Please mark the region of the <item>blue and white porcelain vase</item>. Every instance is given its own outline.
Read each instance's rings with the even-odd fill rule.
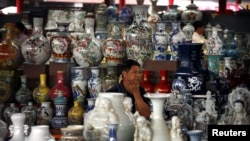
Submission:
[[[91,69],[91,77],[88,81],[88,90],[91,98],[95,98],[99,96],[98,95],[101,91],[102,93],[102,84],[103,86],[102,82],[103,83],[101,78],[100,77],[100,67],[93,67],[89,68]]]
[[[179,55],[179,49],[178,44],[182,44],[185,43],[186,39],[186,35],[184,33],[181,29],[181,23],[179,22],[173,22],[172,25],[172,30],[169,35],[169,44],[171,51],[171,60],[175,61],[179,61],[180,60]]]
[[[18,103],[22,105],[27,105],[29,101],[30,103],[32,100],[32,91],[28,88],[27,83],[27,76],[23,75],[21,77],[20,75],[21,82],[21,86],[18,90],[15,95],[15,98]]]
[[[179,92],[187,87],[187,83],[181,76],[177,76],[179,77],[173,79],[172,84],[172,90],[177,91]]]
[[[67,110],[67,98],[62,95],[63,94],[58,94],[58,96],[54,99],[55,111],[55,116],[52,118],[51,123],[52,128],[57,129],[59,129],[67,126],[68,125]]]
[[[107,124],[109,131],[109,141],[118,141],[117,138],[117,131],[119,124],[120,123],[109,123]]]
[[[165,25],[166,26],[164,22],[158,22],[157,24],[157,28],[156,32],[152,34],[152,40],[153,48],[154,52],[152,60],[167,60],[167,58],[169,58],[167,55],[168,40],[168,36],[169,36],[165,29]]]
[[[76,66],[75,67],[71,67],[71,86],[72,90],[73,98],[74,101],[78,101],[81,106],[83,106],[86,98],[87,97],[88,89],[87,90],[88,86],[87,84],[90,76],[90,72],[88,67]]]
[[[51,106],[51,102],[41,102],[41,106],[38,108],[37,119],[37,125],[46,125],[50,126],[51,125],[51,121],[53,116],[53,110]]]

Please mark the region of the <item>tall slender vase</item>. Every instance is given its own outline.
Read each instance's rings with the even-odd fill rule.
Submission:
[[[81,106],[83,106],[85,101],[85,99],[87,95],[87,83],[89,75],[89,68],[85,67],[78,66],[74,67],[71,67],[71,84],[73,96],[73,100],[76,101],[78,101]]]
[[[173,22],[172,25],[172,30],[169,35],[169,44],[171,51],[171,60],[176,61],[180,60],[179,55],[179,48],[178,44],[182,44],[185,43],[186,39],[186,35],[184,33],[181,29],[181,23],[179,22]]]
[[[166,24],[163,22],[157,22],[157,25],[156,32],[152,34],[152,39],[154,54],[152,59],[155,60],[169,60],[169,57],[167,55],[168,39],[169,36],[168,33],[167,33],[165,28]]]
[[[166,123],[163,117],[163,109],[164,103],[169,96],[170,95],[156,94],[147,94],[143,97],[149,98],[152,103],[153,111],[152,109],[151,120],[150,127],[153,132],[152,141],[170,141],[171,139],[169,128],[166,124]]]
[[[25,124],[29,125],[30,127],[34,125],[36,125],[37,119],[37,108],[34,106],[32,102],[28,102],[28,105],[23,107],[21,110],[21,112],[25,114],[26,116],[25,120]]]
[[[50,100],[49,97],[50,88],[47,85],[46,78],[46,74],[40,74],[40,82],[38,86],[33,90],[33,95],[32,93],[34,101],[39,104],[42,102],[48,102]]]
[[[149,93],[153,93],[155,90],[154,91],[154,87],[153,83],[150,82],[150,71],[148,70],[143,70],[143,74],[142,78],[141,85],[145,90],[145,91]]]
[[[216,78],[217,76],[218,78],[219,72],[219,62],[221,55],[207,55],[208,60],[208,64],[209,76],[210,80],[215,80]]]
[[[33,19],[33,32],[30,38],[26,39],[21,45],[21,50],[25,60],[25,63],[29,64],[33,64],[40,65],[44,64],[48,61],[51,56],[51,52],[52,50],[49,44],[49,40],[44,36],[43,31],[43,18],[40,18],[36,17],[34,18]]]
[[[171,85],[168,81],[167,76],[168,76],[168,72],[165,70],[160,70],[160,79],[159,83],[156,84],[154,90],[156,93],[170,93],[171,91]]]
[[[91,77],[88,81],[88,88],[90,95],[91,98],[96,98],[101,91],[102,93],[102,83],[103,83],[101,78],[100,77],[100,67],[91,67]]]

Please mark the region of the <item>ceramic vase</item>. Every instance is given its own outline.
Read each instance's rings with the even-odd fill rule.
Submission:
[[[110,123],[112,124],[107,124],[109,131],[109,141],[118,141],[117,138],[117,132],[119,124],[120,123],[112,123],[114,124]]]
[[[191,43],[192,41],[192,37],[195,30],[195,28],[189,23],[187,23],[182,29],[182,30],[186,36],[186,41]]]
[[[163,13],[162,17],[162,21],[171,23],[172,22],[181,21],[181,13],[177,8],[180,6],[176,5],[168,5],[168,6],[167,10]]]
[[[102,49],[102,42],[96,38],[95,39],[94,32],[94,27],[95,23],[94,14],[92,13],[87,13],[84,19],[85,27],[85,31],[86,33],[83,39],[77,41],[75,46],[72,50],[73,54],[73,58],[78,65],[84,67],[98,66],[101,62],[103,58]]]
[[[67,100],[62,94],[61,92],[54,100],[55,110],[55,115],[51,120],[51,124],[52,128],[57,129],[59,129],[67,126],[68,125],[67,110]]]
[[[158,0],[150,0],[151,4],[149,8],[148,9],[148,13],[149,15],[147,21],[150,25],[151,27],[151,33],[155,33],[157,28],[157,21],[158,23],[161,19],[158,13],[158,8],[157,4]]]
[[[167,76],[168,76],[168,72],[165,70],[160,70],[160,79],[158,83],[156,84],[154,89],[155,93],[170,93],[171,91],[171,85],[168,81]]]
[[[116,123],[118,122],[119,124],[117,132],[117,140],[126,141],[128,141],[133,140],[133,136],[135,129],[133,122],[131,122],[131,120],[125,112],[125,109],[122,103],[123,103],[124,98],[124,94],[120,93],[99,93],[99,95],[96,101],[96,105],[94,109],[89,113],[87,115],[85,118],[85,126],[84,133],[85,139],[89,130],[87,130],[88,125],[94,126],[94,130],[98,130],[105,128],[103,127],[107,127],[107,123]],[[105,139],[109,139],[109,134],[105,132],[104,134],[102,130],[101,133],[107,138]],[[103,106],[106,105],[104,109],[98,106]],[[105,114],[103,116],[99,117],[100,114]],[[108,115],[108,117],[104,116],[105,115]],[[107,120],[106,118],[108,118],[108,122]]]
[[[166,124],[166,123],[163,117],[163,109],[164,103],[169,96],[169,94],[147,94],[143,97],[149,98],[152,104],[152,109],[151,118],[150,127],[153,133],[152,136],[152,141],[170,141],[171,139],[169,128]]]
[[[56,141],[52,135],[50,133],[49,126],[47,125],[35,125],[37,126],[32,126],[31,128],[31,132],[28,138],[28,141],[35,141],[33,140],[38,141]]]
[[[87,91],[88,93],[87,86],[87,82],[90,76],[90,73],[89,68],[78,66],[74,67],[71,67],[71,86],[72,90],[73,98],[74,101],[78,101],[81,106],[83,106],[86,98],[87,96]]]
[[[173,79],[172,84],[172,90],[177,91],[179,92],[187,87],[187,83],[186,80],[184,80],[181,76],[177,76],[179,77]]]
[[[112,22],[108,24],[108,37],[105,41],[104,39],[102,50],[104,56],[106,60],[106,64],[109,66],[117,66],[117,65],[122,63],[127,56],[126,55],[126,46],[125,42],[122,37],[124,33],[123,32],[125,29],[125,24],[121,22]]]
[[[141,85],[145,90],[147,93],[151,93],[155,92],[154,88],[154,84],[152,83],[150,79],[151,75],[150,72],[152,71],[146,70],[144,68],[143,72],[142,81],[141,80]]]
[[[14,104],[16,103],[9,103],[11,104],[7,107],[5,109],[3,113],[4,119],[6,123],[8,126],[12,124],[11,118],[12,114],[17,113],[21,112],[20,111],[20,109]]]
[[[186,7],[186,11],[185,9],[181,15],[181,18],[182,22],[186,23],[184,24],[188,23],[192,23],[191,24],[195,22],[196,21],[202,21],[202,12],[198,10],[198,7],[194,4],[192,3]]]
[[[228,34],[232,34],[233,35],[228,35],[229,40],[227,54],[230,58],[231,57],[232,60],[236,60],[239,59],[240,55],[239,47],[240,47],[238,44],[238,40],[235,35],[235,33],[231,31],[232,32],[228,32]]]
[[[231,57],[224,57],[224,69],[229,69],[227,70],[229,71],[228,74],[229,72],[228,76],[232,70],[231,59]],[[224,70],[224,71],[225,71],[226,70]]]
[[[113,86],[117,84],[118,84],[117,70],[117,66],[107,66],[107,74],[103,79],[103,91],[105,91],[109,89]]]
[[[65,75],[64,71],[57,71],[57,81],[56,85],[52,87],[49,93],[50,100],[53,101],[54,101],[54,99],[59,95],[57,94],[62,93],[63,96],[67,98],[67,100],[68,102],[71,98],[71,91],[69,87],[65,84],[65,78],[64,74]]]
[[[32,35],[21,44],[21,49],[23,57],[24,55],[25,63],[27,64],[31,64],[40,65],[44,64],[48,61],[51,56],[51,52],[52,50],[49,44],[49,40],[44,36],[43,31],[43,18],[34,17],[33,20],[33,28]]]
[[[51,102],[41,102],[41,106],[38,108],[37,113],[37,125],[49,125],[50,127],[51,123],[51,120],[53,116],[53,109],[51,107]]]
[[[207,55],[208,61],[208,65],[209,77],[211,81],[215,80],[216,78],[217,76],[218,78],[219,72],[219,64],[220,64],[219,62],[221,55]]]
[[[169,56],[167,56],[168,40],[168,36],[169,36],[165,29],[166,24],[162,22],[158,22],[157,25],[156,30],[157,31],[152,34],[152,40],[153,48],[154,52],[152,60],[169,60]]]
[[[25,133],[27,133],[29,127],[27,127],[29,126],[24,124],[25,120],[25,114],[23,113],[16,113],[12,115],[11,116],[11,120],[13,124],[9,128],[11,135],[12,135],[9,141],[23,141],[27,138],[25,138]]]
[[[25,114],[26,118],[25,119],[25,124],[29,125],[29,127],[34,126],[32,125],[36,125],[37,119],[37,109],[33,104],[32,102],[28,102],[28,105],[23,107],[21,110],[21,112]]]
[[[21,89],[20,87],[16,93],[15,98],[18,103],[22,105],[27,105],[29,101],[30,103],[32,100],[32,92],[27,86],[27,76],[23,75],[21,77],[20,75],[21,83]]]
[[[190,141],[201,141],[202,139],[201,140],[203,132],[202,130],[189,130],[191,131],[187,131],[188,136],[190,137]]]
[[[91,98],[95,98],[99,96],[98,95],[101,91],[102,93],[102,87],[103,83],[101,78],[100,77],[100,67],[93,67],[89,68],[91,69],[91,77],[88,81],[88,90]]]
[[[219,36],[218,35],[218,31],[217,27],[212,27],[212,34],[210,38],[209,37],[206,43],[207,51],[209,52],[206,54],[211,55],[220,55],[222,50],[222,42]]]
[[[0,42],[0,53],[1,51],[0,58],[0,68],[3,69],[16,69],[20,67],[24,60],[21,51],[20,46],[13,41],[13,39],[15,35],[15,23],[5,23],[3,27],[5,30],[4,40]]]
[[[38,86],[34,88],[32,95],[33,95],[33,99],[36,103],[40,104],[42,102],[49,102],[50,98],[49,97],[50,88],[47,86],[47,82],[46,79],[47,75],[45,74],[40,74],[40,80],[39,80],[40,82]]]
[[[50,46],[52,49],[52,56],[51,60],[52,62],[65,63],[69,63],[71,59],[72,55],[72,51],[71,50],[73,49],[74,43],[72,39],[69,34],[68,29],[69,23],[59,23],[58,21],[57,26],[57,30],[56,34],[52,35],[50,38]]]
[[[169,34],[169,38],[168,40],[171,51],[171,60],[175,61],[179,61],[180,60],[179,55],[179,48],[178,44],[180,44],[185,43],[186,39],[186,35],[184,33],[181,29],[180,24],[180,22],[173,22],[172,25],[172,30]]]
[[[107,11],[108,23],[114,22],[118,21],[118,7],[116,5],[114,0],[109,0],[109,6],[107,7]]]
[[[153,55],[152,41],[151,38],[152,34],[151,33],[151,29],[150,25],[146,22],[148,17],[147,16],[147,12],[148,6],[140,5],[136,6],[133,6],[134,15],[133,23],[126,31],[126,48],[127,58],[129,59],[133,59],[138,61],[142,68],[144,67],[144,62],[147,60],[151,59]]]
[[[107,9],[107,5],[104,3],[100,3],[97,7],[96,11],[95,12],[95,16],[96,26],[95,30],[96,32],[101,31],[105,31],[107,26],[108,20]]]
[[[82,107],[80,105],[78,101],[74,101],[74,103],[73,107],[70,108],[68,112],[68,121],[69,125],[82,125],[83,123],[83,115],[84,111]]]

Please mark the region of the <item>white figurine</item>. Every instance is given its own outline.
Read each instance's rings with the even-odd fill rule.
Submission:
[[[138,110],[135,114],[135,116],[132,112],[132,108],[133,106],[132,99],[129,97],[125,97],[123,101],[123,105],[125,109],[125,112],[129,118],[132,123],[134,124],[137,122],[135,121],[138,116],[139,112],[138,114]]]
[[[106,98],[99,98],[97,102],[98,102],[98,105],[95,105],[95,108],[90,112],[86,118],[87,118],[85,125],[85,129],[90,131],[93,130],[94,132],[98,132],[99,137],[99,140],[108,140],[109,136],[109,133],[107,124],[110,123],[119,123],[118,117],[114,111],[110,100]]]
[[[149,126],[149,121],[143,116],[139,116],[136,120],[136,127],[134,135],[134,141],[151,141],[152,135],[152,131]]]
[[[207,91],[206,95],[207,97],[205,101],[205,104],[204,104],[207,114],[208,112],[211,116],[212,115],[216,113],[218,112],[215,110],[215,102],[213,98],[212,97],[211,91]]]
[[[178,116],[173,116],[171,120],[171,128],[170,133],[171,137],[171,141],[184,141],[181,131],[180,122],[180,120]]]

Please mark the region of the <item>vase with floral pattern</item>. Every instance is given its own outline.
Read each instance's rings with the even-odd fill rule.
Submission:
[[[179,61],[180,60],[179,55],[179,49],[178,44],[180,44],[185,43],[186,39],[186,36],[182,30],[180,26],[181,26],[180,24],[182,23],[178,22],[173,22],[172,25],[172,30],[169,35],[169,39],[168,40],[171,51],[171,60],[175,61]]]
[[[98,66],[101,62],[103,58],[102,49],[102,43],[100,39],[95,38],[94,31],[95,20],[94,15],[93,13],[87,13],[84,20],[85,24],[85,30],[86,34],[84,36],[82,40],[77,41],[75,46],[72,50],[73,54],[73,58],[78,65],[81,66],[85,67]]]
[[[77,66],[75,67],[71,67],[71,86],[72,90],[73,98],[74,101],[78,101],[81,106],[83,106],[85,104],[85,100],[87,96],[88,91],[87,87],[87,82],[90,76],[90,72],[88,67],[85,67]]]
[[[170,57],[167,56],[168,40],[168,36],[169,36],[165,29],[166,25],[164,22],[158,22],[157,25],[156,32],[152,34],[152,39],[153,49],[154,51],[152,60],[166,60]]]
[[[43,31],[43,18],[40,18],[36,17],[34,18],[33,19],[33,30],[32,35],[21,44],[21,49],[23,57],[24,55],[25,63],[27,64],[31,64],[40,65],[44,64],[48,61],[51,56],[51,52],[52,50],[49,43],[49,40],[44,36]]]
[[[68,112],[68,121],[69,125],[82,125],[83,123],[83,118],[84,110],[81,106],[78,101],[74,101],[74,103],[73,107],[70,108]]]
[[[133,23],[126,31],[126,48],[127,58],[129,59],[133,59],[138,61],[142,68],[144,67],[144,63],[147,59],[148,60],[152,59],[153,54],[152,41],[151,27],[150,26],[147,22],[147,20],[148,6],[142,5],[132,6],[134,13],[134,18]]]
[[[103,79],[103,91],[105,91],[112,87],[113,86],[117,84],[118,84],[117,70],[117,66],[107,66],[106,71],[107,69],[107,74]]]
[[[49,102],[50,99],[49,96],[50,89],[47,85],[46,76],[48,75],[44,74],[40,74],[40,81],[39,85],[35,88],[34,89],[32,95],[33,95],[33,99],[36,103],[40,104],[42,102]]]
[[[68,31],[69,23],[63,23],[57,22],[57,29],[58,31],[50,37],[50,46],[52,49],[52,56],[51,60],[52,62],[65,63],[69,63],[71,59],[72,55],[72,50],[74,46],[74,42],[70,36],[69,32]]]
[[[3,112],[4,119],[6,123],[8,126],[12,124],[11,120],[11,116],[15,113],[19,113],[20,111],[20,109],[14,104],[16,103],[10,103],[8,107],[7,106]]]
[[[162,21],[171,23],[172,22],[181,21],[181,11],[178,10],[178,7],[180,6],[176,5],[168,5],[167,10],[163,13],[162,17]]]
[[[95,98],[98,97],[98,94],[103,91],[102,87],[103,83],[102,85],[103,82],[101,78],[100,77],[100,67],[92,67],[90,68],[91,70],[91,77],[88,81],[88,90],[91,98]]]
[[[193,3],[189,4],[186,8],[187,8],[186,10],[182,12],[181,16],[182,22],[186,24],[187,23],[191,23],[191,24],[195,22],[196,21],[202,21],[202,12],[198,10],[198,7],[194,4]]]
[[[53,116],[53,110],[51,106],[51,102],[41,102],[41,104],[39,108],[38,106],[37,113],[37,125],[49,125],[49,126],[51,125],[51,121]]]
[[[206,54],[211,55],[221,55],[222,47],[222,42],[219,36],[218,37],[218,32],[217,27],[212,27],[212,34],[210,38],[209,37],[206,43],[207,51],[209,52]]]

